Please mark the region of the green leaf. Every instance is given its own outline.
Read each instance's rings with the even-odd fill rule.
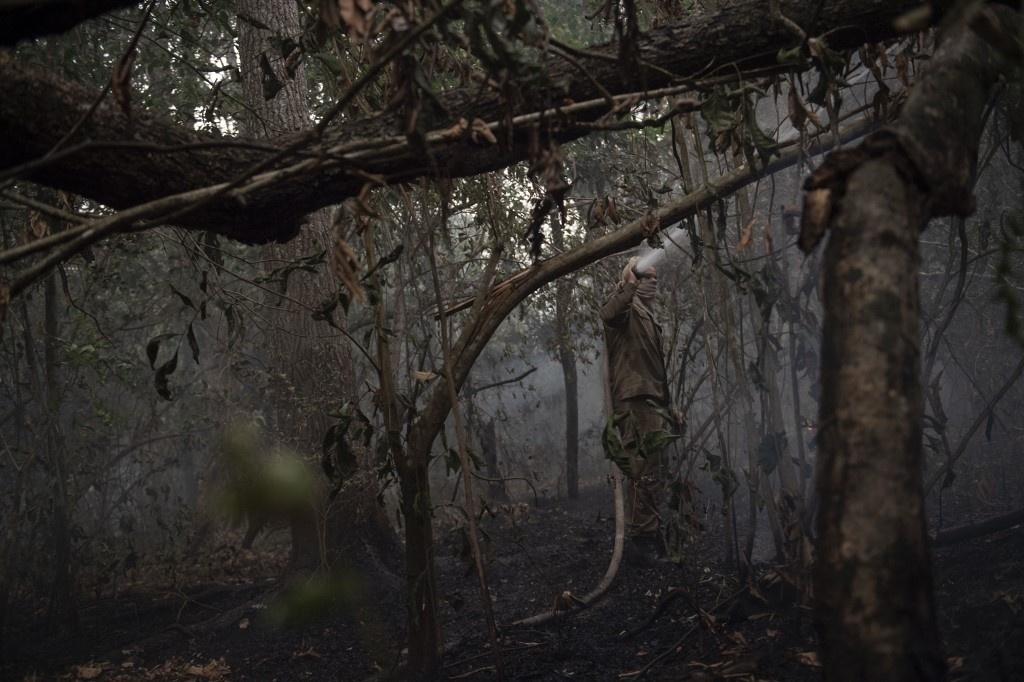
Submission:
[[[626,452],[620,433],[620,426],[629,415],[618,415],[610,418],[606,424],[602,436],[602,446],[606,457],[618,466],[627,477],[632,477],[632,469],[631,462]]]

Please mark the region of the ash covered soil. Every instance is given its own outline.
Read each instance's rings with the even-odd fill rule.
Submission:
[[[484,522],[485,552],[507,680],[818,680],[820,676],[811,611],[792,602],[792,586],[769,566],[758,567],[753,589],[741,588],[722,561],[722,539],[710,530],[688,548],[685,563],[639,568],[624,563],[608,595],[598,604],[540,627],[509,627],[512,621],[550,609],[565,591],[581,597],[600,582],[610,557],[614,530],[610,489],[587,489],[579,501],[515,506]],[[394,671],[402,655],[404,608],[401,594],[389,593],[302,625],[275,627],[266,622],[287,552],[284,534],[258,542],[254,552],[225,545],[206,557],[201,567],[167,567],[141,572],[129,587],[81,604],[81,625],[78,634],[46,635],[41,610],[23,608],[10,612],[0,671],[3,680],[361,680]],[[1024,680],[1024,527],[935,550],[935,576],[939,618],[953,680]],[[496,680],[476,578],[460,531],[437,529],[437,560],[446,649],[443,679]]]

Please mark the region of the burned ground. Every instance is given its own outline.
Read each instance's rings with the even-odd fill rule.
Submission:
[[[81,607],[81,631],[75,636],[48,637],[38,614],[14,610],[10,637],[4,643],[3,679],[193,680],[198,679],[253,680],[363,679],[392,672],[400,656],[404,615],[402,598],[281,629],[264,622],[285,560],[285,536],[266,537],[250,552],[225,546],[199,567],[178,567],[178,585],[168,586],[165,574],[148,570],[115,596],[105,594]],[[724,564],[715,519],[708,519],[709,532],[689,548],[685,563],[641,570],[624,564],[608,596],[596,605],[537,628],[500,628],[506,679],[524,680],[693,679],[820,680],[811,610],[784,600],[787,590],[769,565],[758,566],[754,590],[743,589]],[[590,488],[580,501],[518,507],[485,523],[491,589],[499,625],[552,608],[561,593],[585,594],[602,578],[610,555],[614,525],[609,488]],[[1024,677],[1024,534],[1017,528],[935,550],[936,590],[941,627],[953,680],[1012,680]],[[475,577],[465,556],[461,530],[439,530],[438,559],[447,648],[444,672],[447,679],[495,679]]]

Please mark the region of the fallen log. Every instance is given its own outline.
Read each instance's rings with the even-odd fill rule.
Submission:
[[[933,537],[932,542],[933,547],[938,547],[950,545],[963,541],[978,538],[1011,528],[1024,522],[1024,508],[1004,515],[995,517],[976,523],[964,525],[940,531]]]

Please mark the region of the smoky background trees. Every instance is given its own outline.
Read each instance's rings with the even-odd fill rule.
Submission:
[[[622,266],[612,253],[663,248],[658,305],[675,406],[685,415],[685,431],[671,449],[669,549],[683,563],[702,560],[688,549],[704,533],[720,537],[721,559],[743,580],[765,561],[808,603],[820,498],[815,492],[823,377],[845,361],[821,349],[823,319],[849,313],[825,298],[822,251],[799,252],[805,178],[823,165],[824,153],[895,120],[952,25],[974,19],[936,13],[923,24],[892,26],[914,3],[831,2],[817,19],[807,3],[782,3],[782,17],[751,3],[501,3],[239,2],[152,2],[108,14],[0,54],[0,76],[12,93],[0,110],[5,139],[0,202],[4,271],[0,404],[2,547],[0,604],[42,608],[53,633],[74,633],[79,605],[173,566],[169,582],[186,585],[241,543],[287,548],[275,555],[281,574],[307,574],[334,566],[379,576],[368,592],[408,610],[409,658],[424,672],[436,668],[443,638],[434,573],[435,541],[478,543],[486,519],[607,484],[610,468],[600,443],[606,420],[602,338],[596,310]],[[1010,74],[985,102],[976,167],[970,170],[975,212],[930,220],[906,279],[920,290],[920,425],[923,496],[930,535],[1024,507],[1020,453],[1022,166],[1019,78]],[[728,26],[734,37],[704,33],[711,56],[681,49],[677,42],[709,26]],[[1012,51],[995,23],[974,29],[984,47]],[[296,494],[269,501],[261,491],[291,481]],[[470,546],[481,580],[487,605],[485,552]],[[81,232],[91,220],[109,233],[101,242]],[[259,436],[224,437],[240,424],[254,425]],[[279,527],[276,546],[258,534]]]

